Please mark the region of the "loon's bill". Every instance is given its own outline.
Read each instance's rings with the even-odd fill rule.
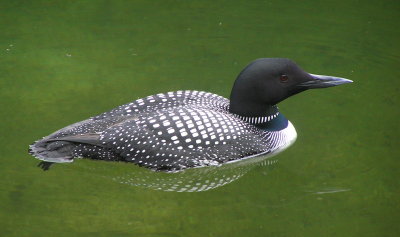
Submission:
[[[298,85],[298,86],[303,87],[305,87],[309,89],[319,88],[323,88],[335,86],[343,84],[351,83],[354,81],[345,78],[330,76],[324,75],[310,74],[313,79],[309,81],[304,82]]]

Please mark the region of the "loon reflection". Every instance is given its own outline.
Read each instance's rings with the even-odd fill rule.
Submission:
[[[189,169],[177,172],[155,172],[151,170],[136,166],[131,166],[125,163],[121,163],[123,170],[117,169],[110,169],[108,162],[99,161],[97,166],[89,165],[85,166],[84,163],[79,163],[79,167],[84,168],[86,173],[89,170],[107,179],[110,179],[118,183],[153,190],[176,192],[200,192],[215,189],[231,183],[237,180],[256,167],[263,166],[269,171],[273,169],[278,161],[276,158],[269,155],[260,156],[253,158],[225,164],[220,166],[212,166]]]

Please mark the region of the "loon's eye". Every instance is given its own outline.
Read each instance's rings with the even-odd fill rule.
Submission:
[[[283,82],[287,82],[289,78],[288,77],[287,75],[283,74],[280,76],[280,81]]]

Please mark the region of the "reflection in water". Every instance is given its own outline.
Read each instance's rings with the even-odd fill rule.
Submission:
[[[119,169],[114,169],[106,166],[110,162],[95,162],[97,163],[102,163],[95,167],[89,166],[84,168],[95,172],[101,172],[101,176],[111,179],[116,182],[139,187],[143,187],[155,190],[182,192],[196,192],[205,191],[226,185],[240,178],[254,167],[259,165],[272,167],[273,164],[277,163],[277,159],[272,159],[270,155],[264,155],[222,165],[188,169],[175,173],[157,172],[130,164],[124,165],[123,170]]]
[[[319,191],[307,191],[313,194],[319,195],[324,194],[336,193],[340,192],[344,192],[351,191],[351,189],[343,188],[331,187],[333,188],[325,188]]]
[[[130,185],[143,187],[165,191],[188,192],[198,192],[212,189],[223,186],[232,182],[243,176],[245,174],[257,164],[271,165],[277,162],[277,160],[263,160],[256,163],[254,162],[243,161],[227,164],[220,166],[215,166],[189,169],[175,173],[170,173],[156,172],[142,168],[141,172],[137,172],[113,178],[116,181]]]

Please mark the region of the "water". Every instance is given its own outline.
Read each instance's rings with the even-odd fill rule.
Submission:
[[[395,236],[400,234],[399,173],[399,78],[399,5],[397,1],[365,1],[347,1],[133,1],[0,1],[0,105],[1,109],[0,140],[0,229],[3,236],[337,236]],[[235,76],[248,62],[259,57],[289,57],[311,73],[340,76],[355,80],[353,84],[329,89],[308,91],[280,103],[281,112],[297,127],[298,141],[287,150],[275,157],[279,162],[272,166],[257,166],[227,185],[203,192],[185,193],[157,191],[116,182],[115,178],[129,168],[126,164],[80,160],[71,164],[57,165],[45,173],[35,166],[39,162],[27,154],[28,144],[64,126],[100,113],[132,100],[152,94],[182,89],[192,89],[209,91],[228,97]]]

